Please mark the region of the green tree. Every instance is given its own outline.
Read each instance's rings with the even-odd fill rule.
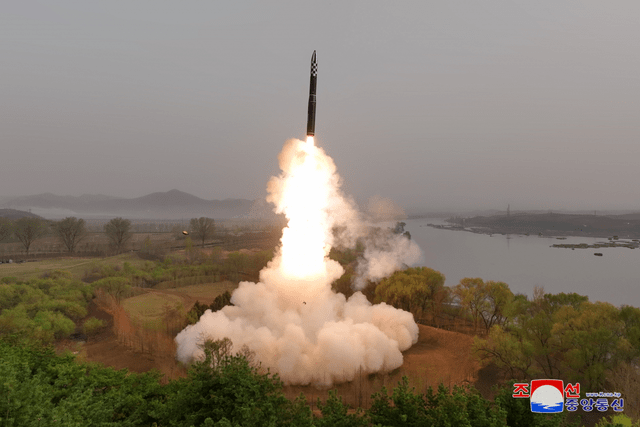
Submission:
[[[631,348],[630,347],[631,352],[627,356],[627,361],[637,360],[640,356],[640,308],[624,305],[620,309],[620,317],[624,325],[624,336],[629,341]]]
[[[437,319],[442,307],[442,303],[446,300],[448,295],[447,290],[444,286],[445,277],[439,272],[426,267],[418,267],[399,271],[382,280],[375,289],[375,303],[384,302],[412,313],[416,319],[428,319],[433,322]]]
[[[97,335],[106,325],[104,321],[95,317],[91,317],[85,321],[83,325],[83,332],[88,336]]]
[[[408,381],[408,377],[404,376],[398,384],[393,390],[391,397],[384,386],[381,391],[372,395],[372,404],[367,414],[372,423],[376,425],[393,426],[407,426],[428,425],[426,422],[426,403],[424,399],[424,395],[419,394],[415,394],[414,389],[409,389]]]
[[[485,303],[481,312],[481,316],[487,332],[488,332],[493,325],[502,325],[506,323],[508,319],[510,306],[513,302],[514,296],[506,283],[502,282],[489,281],[485,283],[486,295]]]
[[[211,425],[226,420],[218,425],[244,426],[289,426],[294,415],[291,404],[282,393],[282,383],[277,375],[259,373],[258,368],[254,367],[241,355],[228,355],[227,343],[220,342],[203,346],[204,360],[194,363],[189,370],[188,378],[174,381],[170,384],[166,403],[160,412],[165,425],[190,427],[204,425],[207,421]]]
[[[9,219],[2,217],[0,217],[0,242],[4,241],[10,237],[13,231],[13,224]]]
[[[600,420],[594,427],[640,427],[640,422],[634,422],[632,418],[624,414],[616,414],[609,418],[605,417]]]
[[[201,217],[199,218],[192,218],[190,221],[190,227],[189,225],[190,233],[194,234],[197,238],[201,240],[202,247],[204,247],[205,240],[213,235],[215,231],[215,223],[213,219],[205,217]]]
[[[53,231],[66,247],[68,252],[72,253],[81,240],[86,237],[87,233],[84,220],[73,217],[68,217],[53,224]]]
[[[578,381],[587,389],[603,388],[608,378],[617,379],[623,386],[628,378],[616,368],[622,363],[636,363],[637,352],[634,347],[636,321],[640,321],[640,311],[626,310],[623,317],[622,311],[607,303],[591,303],[585,297],[575,294],[561,294],[553,295],[536,292],[534,300],[529,301],[518,295],[514,300],[511,311],[514,320],[503,326],[493,326],[486,339],[475,338],[474,348],[479,356],[487,361],[492,361],[511,378],[529,379],[537,377],[556,378],[565,378],[569,381]]]
[[[476,339],[474,345],[479,357],[487,362],[492,361],[513,378],[534,378],[540,376],[548,378],[557,378],[560,374],[559,360],[556,354],[558,350],[557,343],[554,339],[552,331],[554,324],[554,313],[563,305],[557,302],[562,300],[570,305],[574,299],[568,299],[558,298],[544,293],[539,287],[534,293],[534,298],[531,302],[524,296],[518,296],[513,300],[513,304],[509,311],[513,318],[511,322],[503,327],[494,326],[486,339]]]
[[[330,390],[328,398],[324,404],[318,399],[317,405],[321,412],[322,417],[316,418],[313,425],[317,427],[365,427],[369,425],[366,418],[362,416],[360,408],[353,414],[348,414],[349,407],[350,406],[343,402],[341,397],[337,396],[336,390]]]
[[[529,399],[515,398],[512,397],[513,385],[514,381],[510,381],[506,386],[499,389],[494,401],[502,410],[506,412],[506,424],[510,427],[558,427],[566,425],[566,416],[567,412],[552,414],[543,414],[531,412]]]
[[[43,311],[38,311],[33,319],[35,324],[43,330],[51,334],[56,339],[60,339],[68,337],[72,333],[75,328],[74,322],[59,312],[45,310]]]
[[[121,252],[128,240],[132,237],[131,226],[131,221],[120,217],[111,220],[103,227],[106,235],[118,252]]]
[[[119,304],[123,298],[127,296],[131,291],[131,287],[129,278],[124,277],[107,277],[97,281],[92,284],[96,289],[100,289],[110,295],[114,297],[115,301]]]
[[[20,241],[23,245],[27,254],[33,242],[47,233],[47,224],[39,218],[23,217],[14,222],[14,234]]]
[[[514,297],[506,283],[490,281],[485,283],[481,278],[464,278],[453,289],[453,293],[456,297],[459,303],[471,317],[474,323],[474,331],[477,331],[477,327],[480,321],[482,321],[487,332],[493,325],[505,323],[507,319],[508,307],[512,302]]]
[[[585,302],[577,309],[570,305],[566,305],[558,309],[554,315],[554,325],[551,332],[557,349],[556,357],[560,360],[561,365],[560,369],[567,378],[581,383],[586,390],[603,389],[607,375],[630,350],[629,342],[623,337],[624,331],[624,323],[620,318],[620,313],[618,309],[609,303],[597,302],[593,303]]]
[[[486,295],[485,290],[485,284],[481,278],[463,278],[458,285],[453,288],[453,293],[462,307],[472,318],[474,326],[474,332],[477,331],[477,328],[485,302]]]
[[[425,395],[415,393],[415,389],[409,389],[408,379],[405,375],[394,389],[390,397],[384,387],[381,392],[373,394],[373,402],[367,414],[373,424],[388,426],[421,426],[506,427],[506,411],[484,399],[476,390],[455,386],[452,391],[440,384],[436,392],[430,387]]]
[[[225,291],[225,292],[217,296],[208,308],[213,312],[217,311],[228,305],[231,305],[231,294],[229,291]]]
[[[57,356],[52,348],[37,350],[16,346],[0,341],[0,425],[7,426],[112,426],[117,425],[130,426],[163,424],[154,412],[161,408],[166,397],[165,389],[159,384],[159,373],[139,374],[79,363],[71,355]]]

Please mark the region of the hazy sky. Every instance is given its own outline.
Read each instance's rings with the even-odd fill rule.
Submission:
[[[319,63],[316,140],[336,162],[347,192],[361,202],[376,194],[393,199],[406,208],[449,209],[465,208],[560,209],[640,208],[640,1],[625,1],[371,1],[205,1],[193,2],[93,1],[6,1],[0,3],[0,196],[51,193],[63,195],[100,194],[133,197],[176,188],[207,199],[264,198],[267,179],[277,172],[277,155],[286,139],[305,136],[310,56],[315,48]]]

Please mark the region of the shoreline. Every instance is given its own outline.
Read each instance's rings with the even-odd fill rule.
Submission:
[[[508,236],[512,235],[525,236],[530,236],[551,239],[564,240],[568,237],[604,238],[609,240],[605,242],[599,242],[592,244],[583,243],[577,244],[553,244],[549,247],[562,248],[578,249],[599,248],[606,248],[623,247],[631,249],[640,248],[640,239],[633,234],[622,235],[617,235],[613,236],[609,233],[595,232],[567,232],[556,230],[544,230],[533,233],[509,228],[489,227],[465,227],[455,224],[451,225],[447,225],[428,223],[427,226],[434,228],[455,231],[463,231],[491,236],[496,235],[503,235]]]

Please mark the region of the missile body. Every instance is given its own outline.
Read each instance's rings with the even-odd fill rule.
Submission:
[[[307,136],[314,136],[315,132],[315,124],[316,102],[316,94],[317,72],[316,51],[314,50],[311,60],[310,81],[309,95],[308,108],[307,131]]]

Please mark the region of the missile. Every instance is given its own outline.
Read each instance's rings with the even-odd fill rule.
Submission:
[[[317,72],[316,51],[314,50],[311,58],[310,81],[309,95],[308,108],[307,131],[307,136],[314,136],[315,132],[315,124],[316,102],[316,94]]]

